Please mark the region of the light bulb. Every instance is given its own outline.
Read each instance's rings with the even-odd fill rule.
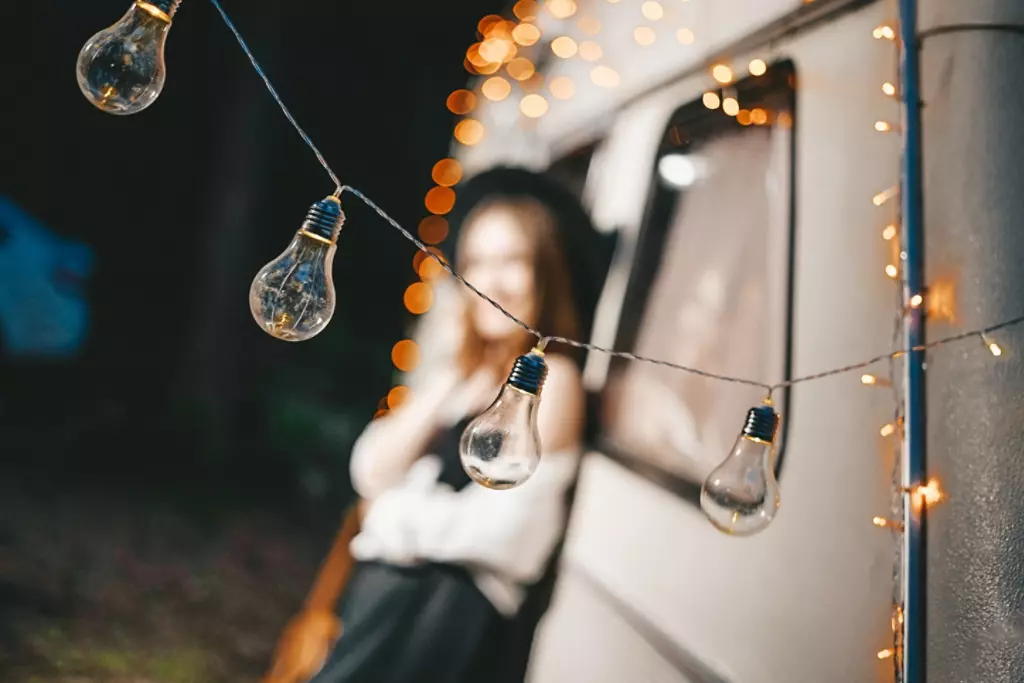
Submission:
[[[344,221],[339,198],[331,196],[312,205],[302,225],[285,251],[259,271],[252,282],[249,295],[250,309],[256,321],[265,332],[281,340],[297,342],[312,338],[326,327],[334,313],[335,299],[332,271],[337,236]]]
[[[766,528],[772,522],[780,503],[780,490],[774,474],[773,450],[775,433],[778,425],[778,415],[770,405],[766,404],[749,409],[746,423],[730,454],[705,480],[701,493],[701,507],[707,517],[716,528],[726,533],[741,536],[754,534]]]
[[[475,482],[487,488],[501,490],[514,488],[527,480],[535,471],[540,461],[540,440],[537,425],[537,409],[547,369],[542,352],[535,348],[531,353],[518,357],[504,386],[491,406],[468,425],[460,440],[460,458],[464,469]]]
[[[149,2],[138,0],[117,23],[91,37],[82,48],[77,61],[77,81],[83,93],[90,102],[103,111],[118,115],[130,115],[143,110],[153,103],[163,89],[166,75],[164,56],[165,41],[180,0],[153,0]]]

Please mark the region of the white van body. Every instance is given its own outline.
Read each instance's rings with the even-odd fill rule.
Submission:
[[[553,603],[538,632],[530,669],[530,683],[605,683],[721,681],[731,683],[861,683],[892,679],[892,662],[876,655],[892,645],[893,560],[896,546],[889,532],[874,525],[871,518],[889,512],[893,442],[878,431],[892,419],[893,401],[889,392],[862,385],[859,371],[798,385],[788,394],[781,509],[773,524],[761,534],[743,538],[725,536],[710,525],[698,508],[595,449],[584,458]],[[562,21],[543,11],[536,21],[546,37],[565,33],[583,41],[576,24],[584,16],[599,20],[603,63],[619,72],[620,85],[605,89],[589,82],[594,64],[578,58],[551,60],[544,77],[569,76],[577,86],[573,98],[555,101],[541,118],[527,121],[517,110],[518,94],[498,103],[482,101],[473,115],[485,125],[485,138],[475,146],[452,145],[467,174],[504,162],[542,169],[582,144],[597,143],[583,195],[599,229],[620,234],[591,341],[613,346],[622,319],[625,291],[654,176],[658,146],[672,112],[715,86],[706,66],[722,59],[742,78],[751,59],[792,60],[797,74],[792,279],[791,375],[800,376],[868,358],[892,349],[894,282],[883,273],[892,255],[880,234],[891,213],[871,202],[876,193],[899,182],[899,138],[875,131],[876,120],[898,121],[898,103],[880,90],[881,83],[895,80],[897,65],[894,43],[872,37],[874,27],[895,20],[895,7],[883,2],[776,0],[661,0],[665,16],[654,22],[643,18],[640,0],[577,0],[577,13]],[[608,358],[591,353],[585,375],[589,390],[600,392],[608,372]],[[634,42],[633,29],[641,24],[654,27],[658,40],[645,48]],[[685,46],[675,38],[680,27],[692,29],[696,41]],[[737,433],[745,416],[735,415]]]

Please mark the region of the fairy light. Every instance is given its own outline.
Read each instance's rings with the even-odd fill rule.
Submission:
[[[885,273],[889,278],[896,279],[899,275],[899,271],[898,267],[894,264],[887,264],[885,267]]]
[[[895,655],[895,651],[891,649],[884,649],[877,652],[877,657],[879,660],[883,660],[891,658]]]
[[[708,91],[703,94],[702,101],[705,107],[713,110],[719,108],[721,102],[721,98],[716,92]]]
[[[664,14],[664,9],[660,2],[653,0],[646,0],[641,6],[641,12],[646,19],[653,21],[657,21],[663,18]]]
[[[656,40],[656,34],[653,28],[646,26],[639,26],[634,29],[633,36],[636,43],[642,46],[651,46]]]
[[[733,73],[730,67],[724,64],[714,64],[711,70],[712,77],[718,82],[722,84],[727,84],[733,81]]]
[[[1003,353],[1003,351],[999,344],[992,340],[986,335],[983,332],[980,336],[983,343],[992,355],[999,358]]]
[[[874,129],[878,132],[890,132],[894,129],[891,123],[883,120],[879,120],[874,123]]]
[[[511,85],[505,78],[498,76],[494,76],[489,78],[482,84],[481,89],[482,94],[489,100],[497,102],[504,100],[511,94]]]
[[[920,294],[914,294],[910,299],[909,303],[910,303],[911,308],[919,308],[922,304],[924,300],[923,296]]]
[[[524,47],[532,46],[539,41],[542,35],[540,29],[533,24],[529,23],[519,23],[512,31],[512,37],[515,42]]]
[[[578,46],[575,40],[568,36],[561,36],[554,39],[551,43],[551,51],[557,56],[566,59],[573,57],[578,52]]]
[[[935,478],[929,480],[927,484],[918,486],[914,489],[913,493],[919,502],[925,505],[933,505],[942,501],[946,497]]]
[[[894,84],[890,82],[884,82],[881,87],[883,93],[887,96],[891,97],[896,94],[896,88]]]
[[[762,59],[755,58],[749,62],[748,68],[751,75],[756,76],[763,76],[767,71],[767,65]]]
[[[897,226],[894,224],[889,224],[882,230],[882,235],[883,239],[887,241],[891,241],[897,234]]]
[[[895,520],[891,520],[883,517],[875,516],[872,521],[875,526],[882,528],[892,528],[903,532],[904,528],[903,523]]]
[[[872,199],[872,201],[875,206],[881,206],[883,205],[895,197],[899,192],[898,186],[894,186],[877,193]]]
[[[526,116],[530,118],[538,118],[544,115],[547,111],[549,106],[547,100],[542,96],[538,94],[532,94],[524,96],[520,102],[520,111]]]
[[[879,432],[882,437],[887,437],[893,435],[896,431],[896,425],[892,423],[887,423],[880,428]]]
[[[734,116],[738,115],[740,108],[737,98],[732,97],[725,97],[722,102],[722,112],[730,116]]]
[[[577,3],[573,0],[549,0],[546,6],[549,12],[556,18],[561,19],[565,19],[573,15],[577,10]]]
[[[690,29],[685,27],[677,30],[676,35],[677,40],[680,44],[687,45],[692,45],[695,41],[695,33]]]
[[[751,122],[755,125],[765,125],[768,121],[768,115],[767,111],[760,107],[756,107],[751,110]]]
[[[873,38],[881,40],[881,39],[894,41],[896,36],[894,29],[890,26],[886,24],[883,24],[876,27],[873,31]]]

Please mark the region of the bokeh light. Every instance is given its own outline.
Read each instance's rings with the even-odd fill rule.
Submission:
[[[489,63],[504,62],[511,59],[510,53],[514,48],[514,44],[508,41],[498,38],[488,38],[481,43],[478,49],[479,57],[485,60]],[[476,66],[476,61],[471,60]]]
[[[431,307],[433,303],[433,290],[429,284],[422,282],[417,282],[410,285],[406,290],[403,297],[404,304],[407,310],[412,313],[418,315],[427,312]]]
[[[431,176],[435,183],[440,186],[447,187],[453,186],[461,180],[463,172],[461,165],[456,159],[450,158],[446,158],[437,162],[432,169]]]
[[[448,109],[453,113],[459,115],[463,115],[469,113],[475,108],[476,102],[476,95],[471,91],[464,89],[460,89],[453,92],[448,96],[446,104]]]
[[[695,40],[695,36],[693,31],[688,28],[681,28],[677,30],[676,35],[678,42],[685,45],[691,45]]]
[[[642,4],[641,9],[643,15],[647,20],[655,21],[660,20],[664,15],[664,9],[660,2],[653,0],[648,0]]]
[[[601,30],[601,24],[599,20],[593,17],[582,17],[578,23],[578,26],[581,32],[587,35],[597,35]]]
[[[504,78],[500,76],[492,76],[485,81],[481,87],[482,94],[488,99],[494,101],[501,101],[508,97],[511,92],[511,84]]]
[[[738,123],[745,126],[750,125],[752,121],[751,116],[751,112],[746,109],[741,109],[738,113],[736,117]]]
[[[763,60],[755,58],[749,62],[748,66],[750,73],[754,76],[760,76],[765,74],[767,70],[767,64]]]
[[[503,24],[504,20],[500,15],[490,14],[482,18],[478,23],[477,29],[480,34],[487,37],[489,35],[489,31],[495,24]]]
[[[733,78],[732,70],[727,66],[723,64],[717,64],[712,67],[711,73],[713,78],[720,83],[726,84],[731,82]]]
[[[653,44],[656,39],[656,33],[651,27],[645,26],[639,26],[634,29],[633,36],[636,43],[642,46],[648,46]]]
[[[417,272],[423,281],[429,281],[447,275],[447,272],[442,265],[432,258],[424,258],[417,269]]]
[[[520,110],[526,116],[532,118],[538,118],[547,112],[549,106],[547,100],[542,96],[538,94],[531,94],[524,96],[520,103]]]
[[[751,122],[756,125],[765,125],[768,121],[768,115],[767,111],[761,108],[755,108],[751,110]]]
[[[516,17],[524,22],[536,19],[539,8],[538,3],[534,0],[520,0],[513,6],[513,12]]]
[[[530,77],[519,82],[520,89],[525,93],[537,93],[543,88],[545,81],[544,75],[539,72],[534,72]]]
[[[722,109],[724,113],[730,116],[734,116],[738,115],[740,108],[738,101],[732,97],[725,97],[722,102]]]
[[[421,358],[420,348],[416,342],[410,339],[406,339],[398,342],[394,345],[391,354],[392,361],[394,365],[399,371],[406,372],[411,372],[419,365]]]
[[[464,145],[470,146],[478,144],[484,137],[485,130],[483,125],[480,121],[473,119],[464,119],[457,124],[454,131],[454,136],[457,141]]]
[[[570,17],[577,11],[577,6],[575,0],[548,0],[547,7],[548,11],[556,18],[563,19]]]
[[[610,88],[618,86],[620,82],[620,75],[613,69],[604,65],[599,65],[589,72],[593,83],[601,87]]]
[[[716,92],[708,91],[703,94],[702,101],[705,107],[709,109],[717,109],[721,103],[721,99]]]
[[[437,244],[444,241],[447,237],[449,232],[449,228],[447,220],[441,216],[437,215],[430,215],[422,220],[418,227],[418,233],[421,240],[428,244]]]
[[[399,385],[392,388],[387,395],[388,407],[392,410],[396,409],[411,397],[411,390],[405,386]]]
[[[562,58],[570,58],[577,53],[578,47],[576,43],[571,37],[565,36],[560,36],[551,41],[551,49],[554,54]]]
[[[603,55],[603,51],[600,45],[593,41],[585,41],[579,44],[579,54],[581,58],[587,61],[599,61]]]
[[[443,215],[449,213],[455,205],[455,193],[450,187],[445,187],[437,186],[428,191],[425,198],[425,205],[428,211],[437,215]]]
[[[528,59],[524,57],[517,57],[507,65],[506,70],[511,78],[521,81],[530,78],[535,72],[535,68],[532,62]]]
[[[563,76],[553,78],[547,87],[554,98],[561,99],[569,99],[574,95],[575,89],[573,82],[569,77]]]
[[[534,25],[527,23],[521,23],[512,32],[513,39],[519,44],[523,46],[530,46],[535,44],[541,37],[541,30]]]

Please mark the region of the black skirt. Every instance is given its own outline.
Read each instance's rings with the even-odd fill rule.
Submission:
[[[356,564],[341,603],[342,635],[321,671],[310,683],[482,683],[494,680],[496,655],[501,648],[502,633],[507,623],[478,589],[469,574],[459,567],[433,564],[407,568],[374,562]]]

